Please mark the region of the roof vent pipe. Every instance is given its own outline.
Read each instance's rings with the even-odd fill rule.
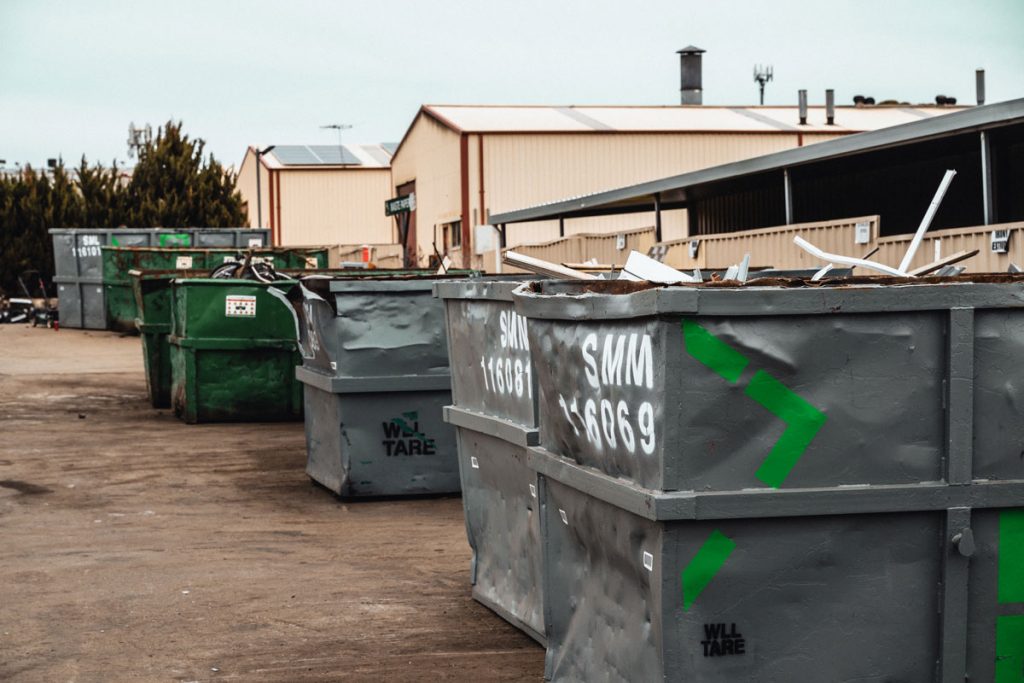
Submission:
[[[807,123],[808,110],[807,99],[807,89],[800,89],[798,92],[799,116],[799,121],[800,125],[806,125]]]
[[[833,89],[826,89],[825,93],[826,95],[826,121],[827,125],[834,125],[835,114],[834,91]]]
[[[681,105],[702,105],[702,55],[706,50],[691,45],[676,52],[680,55],[681,97]]]
[[[979,106],[985,103],[985,69],[976,69],[976,91],[977,103]]]

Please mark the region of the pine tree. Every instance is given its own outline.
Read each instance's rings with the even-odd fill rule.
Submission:
[[[52,240],[48,232],[49,228],[146,227],[236,227],[248,224],[244,203],[235,186],[236,179],[211,155],[204,157],[205,141],[184,135],[181,122],[168,121],[154,139],[139,149],[139,160],[130,179],[126,181],[116,163],[107,168],[99,164],[90,167],[85,157],[70,175],[61,159],[51,173],[40,173],[29,167],[16,175],[0,175],[0,291],[13,295],[16,291],[17,276],[27,269],[39,269],[49,281],[53,274]]]
[[[240,193],[235,189],[235,177],[225,171],[221,164],[211,155],[204,159],[203,154],[205,143],[202,139],[192,140],[182,132],[182,124],[169,121],[159,130],[155,139],[139,149],[139,159],[128,186],[129,210],[129,225],[153,227],[238,227],[246,224],[247,219]]]

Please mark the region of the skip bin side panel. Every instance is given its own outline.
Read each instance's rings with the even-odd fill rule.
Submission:
[[[297,352],[289,349],[263,348],[251,348],[242,350],[195,349],[195,388],[196,404],[193,409],[197,421],[206,422],[239,421],[278,421],[302,419],[301,398],[296,398],[294,368],[298,363]]]
[[[511,301],[448,299],[446,303],[450,332],[452,382],[457,406],[510,420],[529,427],[536,427],[534,376],[531,362],[526,318],[517,314]]]
[[[468,533],[476,558],[474,597],[535,638],[542,639],[544,631],[540,527],[536,474],[525,463],[525,448],[515,446],[496,438],[459,427],[459,464],[462,476],[462,493]]]
[[[672,680],[728,681],[749,680],[773,683],[807,680],[811,671],[816,683],[934,681],[940,632],[938,603],[941,557],[946,547],[941,538],[943,513],[905,514],[669,523],[665,574],[675,577],[676,591],[665,596],[673,611],[665,636]]]
[[[364,496],[455,493],[460,490],[457,450],[454,428],[443,421],[442,407],[450,402],[450,391],[414,391],[414,392],[338,394],[342,451],[348,450],[349,480],[343,495]]]
[[[715,318],[682,318],[684,348],[671,350],[681,358],[683,374],[679,449],[684,469],[681,488],[722,490],[750,488],[912,483],[942,480],[945,423],[944,404],[946,363],[944,316],[937,312],[889,314]]]
[[[975,421],[974,436],[974,475],[976,479],[1024,479],[1024,385],[1024,317],[1007,310],[980,310],[975,313],[974,410]]]
[[[141,341],[148,392],[151,404],[155,408],[168,408],[171,404],[171,374],[170,349],[167,332],[142,332]]]
[[[54,281],[57,286],[58,306],[60,323],[63,327],[72,328],[83,328],[83,312],[82,289],[85,285],[55,276]]]
[[[969,614],[967,656],[969,680],[1008,683],[1024,680],[1024,507],[1007,509],[973,510],[971,517],[971,526],[977,547],[970,559]]]
[[[80,287],[82,307],[82,322],[81,326],[87,329],[107,329],[107,314],[103,286],[98,283],[82,283]]]
[[[344,494],[348,477],[349,465],[347,457],[349,449],[344,448],[341,443],[345,436],[339,412],[341,399],[334,394],[303,383],[305,418],[305,430],[307,453],[306,473],[313,480],[339,495]]]
[[[657,601],[660,574],[656,564],[646,563],[654,569],[645,568],[645,551],[655,557],[662,544],[662,527],[586,495],[551,479],[545,478],[545,522],[547,526],[544,563],[548,621],[548,673],[553,681],[617,682],[622,681],[660,681],[666,678],[661,655],[660,606]]]
[[[348,283],[351,291],[335,292],[337,316],[342,319],[335,328],[337,376],[448,375],[448,357],[443,302],[432,297],[428,280],[421,289],[385,292],[374,291],[375,283],[370,281]],[[358,290],[365,286],[365,293]]]
[[[664,482],[665,372],[667,326],[652,317],[638,320],[568,322],[533,319],[529,324],[530,346],[538,382],[541,443],[549,450],[614,476],[629,479],[649,488],[663,488]]]

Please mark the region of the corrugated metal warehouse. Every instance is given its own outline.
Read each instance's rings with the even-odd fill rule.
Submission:
[[[916,265],[923,265],[943,254],[978,249],[980,253],[963,263],[972,271],[1004,270],[1012,263],[1024,266],[1024,238],[1013,236],[1024,228],[1024,98],[955,112],[945,116],[848,137],[807,148],[790,150],[603,192],[490,216],[493,222],[530,225],[539,220],[561,219],[566,225],[593,220],[595,214],[618,222],[620,232],[632,224],[629,215],[646,215],[657,204],[688,209],[690,236],[695,244],[690,256],[680,243],[667,261],[678,267],[726,265],[749,251],[754,262],[782,267],[810,267],[814,265],[792,243],[793,234],[815,232],[814,240],[828,240],[839,253],[858,255],[878,246],[877,261],[888,263],[904,252],[947,168],[958,171],[931,225]],[[857,235],[857,223],[871,226],[870,234]],[[516,225],[508,225],[508,235],[515,235]]]
[[[449,254],[457,265],[494,268],[494,256],[474,254],[474,226],[490,222],[489,215],[686,172],[944,114],[958,108],[946,106],[873,106],[835,107],[833,123],[828,124],[826,107],[810,107],[806,123],[801,125],[798,107],[644,106],[515,106],[423,105],[391,159],[395,195],[416,194],[416,208],[410,220],[410,247],[414,244],[419,262],[426,262],[435,250]],[[654,224],[654,214],[647,212],[626,217],[582,219],[565,226],[565,233],[621,231]],[[560,236],[558,220],[516,225],[507,232],[509,246],[546,241]],[[663,213],[663,239],[680,238],[688,235],[684,210]]]
[[[396,241],[392,221],[385,216],[383,207],[392,190],[390,163],[394,145],[276,145],[267,147],[249,147],[240,167],[237,185],[248,206],[250,227],[270,227],[273,241],[276,245],[390,243]],[[260,173],[256,173],[258,160]]]

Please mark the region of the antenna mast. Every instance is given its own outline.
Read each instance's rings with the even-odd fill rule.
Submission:
[[[765,66],[761,65],[754,65],[753,78],[755,82],[759,84],[760,96],[760,104],[764,105],[764,97],[765,85],[769,82],[773,80],[773,66],[769,65]]]
[[[342,145],[342,131],[352,129],[354,125],[348,124],[340,124],[336,123],[334,124],[328,124],[319,126],[322,129],[332,129],[337,131],[338,138],[339,156],[340,161],[344,159],[344,149]]]

